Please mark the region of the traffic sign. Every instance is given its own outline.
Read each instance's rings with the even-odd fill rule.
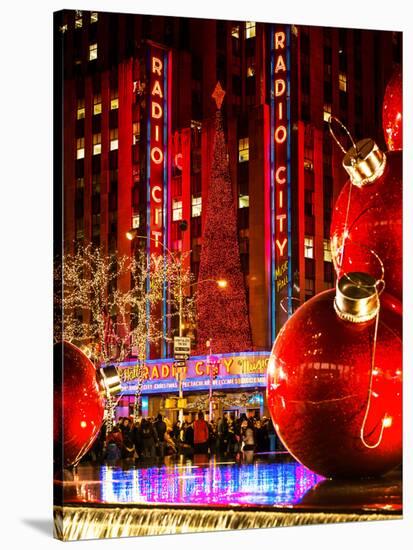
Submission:
[[[188,359],[190,354],[191,348],[191,339],[188,337],[174,337],[174,358],[177,360],[184,360]]]

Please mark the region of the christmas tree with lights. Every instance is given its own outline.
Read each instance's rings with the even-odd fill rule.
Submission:
[[[233,200],[227,149],[224,135],[222,114],[220,110],[225,93],[219,81],[212,96],[217,103],[216,126],[211,173],[208,191],[208,197],[201,252],[197,303],[198,323],[198,353],[208,352],[207,341],[210,341],[212,353],[240,352],[251,349],[251,338],[246,299],[246,294],[240,260],[235,209]]]

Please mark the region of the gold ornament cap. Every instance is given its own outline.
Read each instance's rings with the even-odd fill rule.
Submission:
[[[99,369],[100,378],[99,376],[99,384],[102,390],[105,394],[110,393],[108,394],[112,396],[120,393],[121,389],[121,383],[119,375],[117,370],[115,366],[109,365]]]
[[[348,150],[343,160],[343,166],[349,175],[353,184],[360,187],[373,182],[384,173],[386,162],[386,155],[379,148],[372,138],[368,138],[359,141]]]
[[[379,297],[376,286],[376,280],[370,274],[359,272],[352,272],[342,276],[337,282],[336,287],[336,296],[334,302],[334,308],[340,319],[355,323],[360,323],[368,321],[372,319],[377,315],[380,305]]]

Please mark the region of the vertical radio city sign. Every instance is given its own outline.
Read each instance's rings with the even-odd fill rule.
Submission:
[[[291,255],[291,143],[290,104],[290,26],[272,26],[271,31],[271,110],[270,161],[271,165],[270,188],[271,218],[271,335],[273,340],[279,328],[283,325],[291,311],[292,276]]]
[[[169,139],[170,133],[170,104],[171,98],[170,87],[171,53],[163,48],[151,43],[148,48],[147,67],[148,94],[147,109],[147,225],[147,254],[153,258],[157,264],[165,257],[165,248],[168,244],[169,227],[168,204],[170,173],[169,153],[170,149]],[[163,329],[165,335],[168,329],[166,311],[150,311],[151,315],[163,315]],[[166,307],[166,296],[164,295],[164,310]],[[166,294],[166,286],[163,293]]]

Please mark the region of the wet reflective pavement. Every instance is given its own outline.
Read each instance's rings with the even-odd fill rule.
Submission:
[[[361,514],[377,513],[393,515],[400,515],[402,511],[401,469],[394,470],[382,478],[372,480],[350,481],[329,480],[317,475],[295,461],[286,453],[256,455],[252,464],[240,464],[228,459],[209,458],[204,455],[196,455],[192,460],[182,457],[176,459],[166,458],[163,464],[151,463],[147,464],[123,461],[114,465],[81,464],[74,472],[66,471],[64,484],[57,483],[56,504],[61,502],[61,495],[66,505],[119,506],[143,506],[193,508],[231,508],[312,512],[356,513]]]

